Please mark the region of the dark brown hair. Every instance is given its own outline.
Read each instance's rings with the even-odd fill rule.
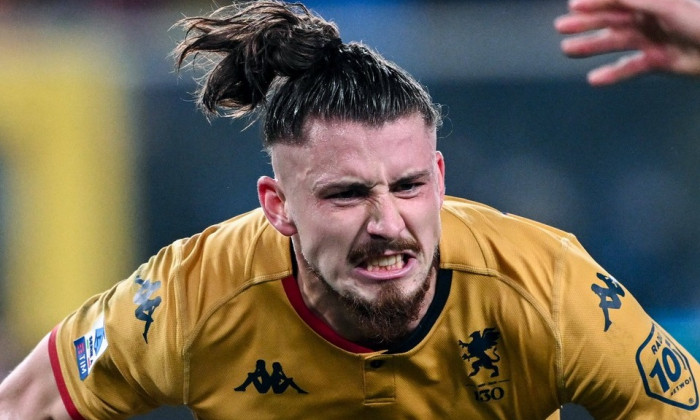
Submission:
[[[186,29],[187,35],[175,50],[177,66],[181,68],[188,55],[201,56],[210,67],[202,79],[198,93],[198,103],[208,115],[239,117],[248,115],[256,117],[263,115],[264,145],[268,147],[278,142],[301,143],[303,126],[309,117],[358,121],[378,125],[418,111],[428,125],[439,126],[441,122],[440,108],[433,102],[425,88],[406,72],[363,44],[342,42],[336,25],[311,12],[303,4],[274,1],[256,1],[235,4],[221,8],[209,16],[182,19],[178,24]]]

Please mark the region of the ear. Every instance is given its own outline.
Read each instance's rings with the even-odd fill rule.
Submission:
[[[436,164],[438,169],[439,185],[439,189],[441,200],[444,200],[446,188],[445,185],[445,163],[443,155],[440,151],[436,151]]]
[[[291,236],[297,233],[296,227],[289,216],[286,210],[286,201],[283,193],[277,180],[267,176],[264,176],[258,179],[257,185],[258,195],[261,206],[264,213],[269,222],[281,233],[286,236]]]

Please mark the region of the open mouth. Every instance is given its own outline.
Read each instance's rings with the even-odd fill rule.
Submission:
[[[356,247],[352,249],[348,257],[348,262],[366,275],[372,274],[371,277],[386,278],[405,275],[411,270],[420,251],[418,244],[414,240],[401,239],[390,242],[382,241],[373,241]]]
[[[370,272],[389,271],[399,270],[403,268],[407,262],[408,256],[404,254],[393,254],[395,255],[390,255],[372,258],[368,259],[365,263],[366,270]]]

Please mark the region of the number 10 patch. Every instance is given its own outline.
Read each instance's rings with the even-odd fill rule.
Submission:
[[[637,351],[636,362],[643,380],[646,392],[649,396],[671,405],[688,410],[695,410],[698,406],[698,392],[696,383],[687,358],[679,346],[662,330],[652,323],[651,332]]]

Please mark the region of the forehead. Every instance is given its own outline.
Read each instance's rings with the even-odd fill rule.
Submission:
[[[273,167],[277,176],[288,175],[290,171],[299,174],[321,173],[343,175],[374,170],[391,171],[411,170],[412,166],[426,166],[432,162],[436,146],[436,128],[427,125],[419,113],[382,124],[378,126],[352,121],[325,120],[315,119],[308,122],[304,131],[305,141],[303,145],[293,145],[279,144],[274,146],[272,150]]]
[[[408,142],[418,140],[427,140],[430,146],[430,140],[434,138],[435,128],[427,125],[421,115],[416,113],[377,125],[356,121],[346,121],[334,119],[311,119],[305,124],[304,135],[307,145],[325,145],[329,142],[343,143],[356,145],[362,148],[375,147],[388,142]]]

